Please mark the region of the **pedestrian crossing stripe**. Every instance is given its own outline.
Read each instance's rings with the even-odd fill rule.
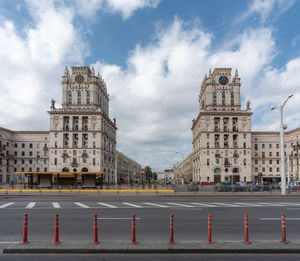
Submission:
[[[77,209],[102,208],[112,209],[123,208],[162,208],[195,208],[199,207],[212,208],[241,207],[285,207],[300,206],[299,202],[260,202],[247,203],[245,202],[230,202],[226,203],[220,202],[181,202],[180,203],[174,202],[154,202],[156,203],[148,202],[141,202],[137,203],[121,202],[108,203],[102,202],[90,202],[86,203],[76,202],[67,202],[70,203],[66,206],[61,206],[59,202],[22,202],[22,207],[20,207],[20,202],[10,202],[0,205],[0,209],[39,209],[60,208],[74,208],[75,204]],[[67,204],[64,201],[63,204]],[[47,204],[47,206],[44,205]]]

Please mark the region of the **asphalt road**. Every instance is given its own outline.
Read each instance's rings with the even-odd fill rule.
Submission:
[[[249,216],[249,226],[250,240],[281,240],[280,214],[285,212],[287,219],[287,240],[300,240],[300,197],[240,197],[146,197],[141,196],[133,197],[122,196],[118,197],[108,197],[79,195],[67,196],[42,196],[9,196],[0,198],[0,250],[12,242],[20,241],[22,237],[23,218],[24,212],[29,214],[29,240],[36,241],[52,242],[54,237],[54,216],[57,212],[60,216],[60,238],[62,242],[69,240],[84,241],[92,240],[92,218],[94,213],[99,215],[99,241],[130,241],[130,218],[132,213],[137,214],[136,229],[137,241],[169,240],[169,213],[174,214],[175,226],[175,241],[194,240],[205,241],[207,234],[207,214],[213,214],[213,240],[220,241],[236,241],[243,240],[243,216],[246,212]],[[17,255],[11,255],[9,260],[26,260]],[[116,256],[117,260],[123,260],[129,259],[131,255]],[[200,255],[190,255],[192,260]],[[102,260],[110,260],[106,254]],[[229,260],[240,260],[238,255],[234,255],[236,259]],[[208,260],[219,260],[215,254],[216,259],[205,259]],[[165,255],[165,259],[173,255]],[[274,255],[276,260],[280,255]]]

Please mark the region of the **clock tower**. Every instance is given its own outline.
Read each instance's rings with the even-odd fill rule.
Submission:
[[[66,66],[62,80],[62,108],[56,108],[51,105],[50,117],[49,171],[68,172],[106,172],[104,181],[111,183],[116,183],[116,171],[115,167],[116,161],[116,121],[109,118],[109,96],[107,90],[106,84],[99,73],[95,75],[94,68],[84,67],[72,67],[71,75]],[[73,182],[77,183],[69,185],[81,185],[83,176],[79,173]],[[91,184],[96,182],[91,180]]]
[[[210,184],[223,181],[243,181],[248,182],[252,180],[251,173],[251,117],[252,113],[249,105],[245,110],[241,110],[240,97],[240,80],[237,69],[233,77],[232,76],[231,68],[216,68],[213,72],[210,70],[208,76],[206,74],[201,85],[199,100],[199,113],[192,126],[193,138],[193,180],[205,184]]]

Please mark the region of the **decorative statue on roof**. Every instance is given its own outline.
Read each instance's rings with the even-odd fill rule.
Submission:
[[[250,107],[250,101],[248,100],[246,104],[247,108],[247,110],[248,110],[252,109]]]
[[[49,108],[54,109],[55,109],[55,101],[52,97],[51,103],[51,107]]]

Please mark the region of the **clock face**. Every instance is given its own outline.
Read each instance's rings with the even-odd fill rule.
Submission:
[[[75,77],[75,81],[78,83],[83,83],[84,81],[84,77],[82,75],[78,75]]]
[[[219,79],[219,83],[222,85],[226,85],[228,82],[228,78],[225,76],[221,76]]]

